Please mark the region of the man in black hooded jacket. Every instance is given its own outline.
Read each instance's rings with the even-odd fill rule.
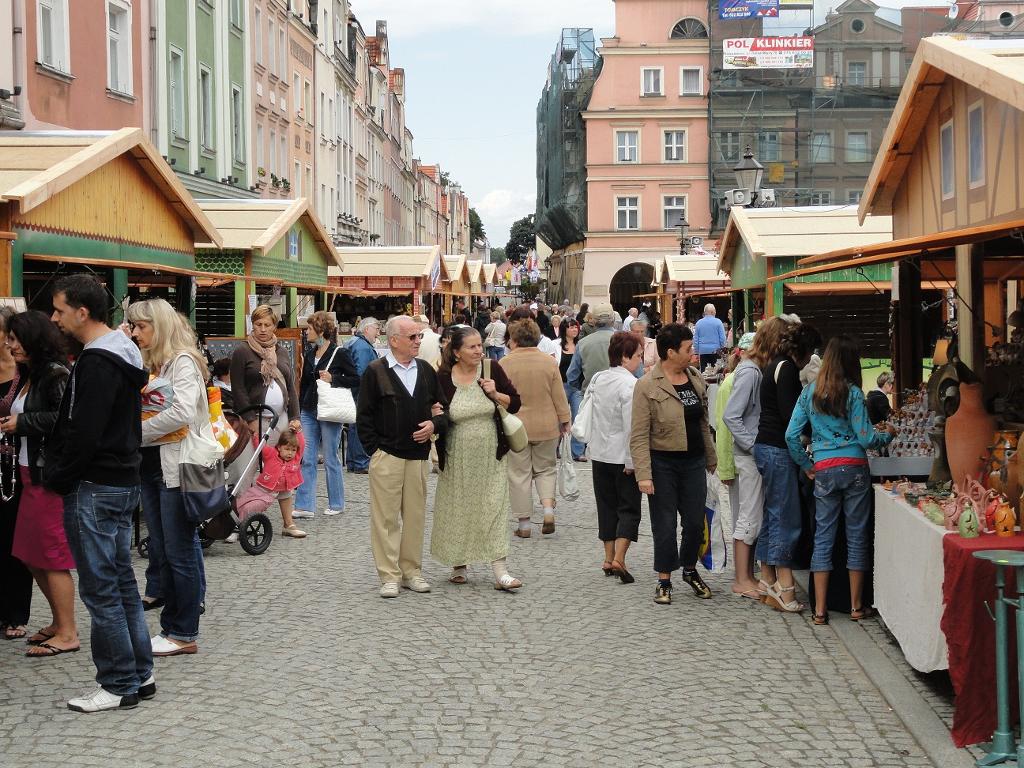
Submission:
[[[58,420],[45,445],[44,485],[63,496],[65,530],[78,570],[80,595],[91,616],[91,646],[99,689],[68,701],[68,708],[81,713],[135,707],[141,699],[156,695],[151,642],[131,561],[132,518],[140,500],[141,390],[148,380],[140,352],[126,334],[107,325],[109,303],[105,287],[92,276],[79,274],[62,278],[54,287],[53,320],[63,332],[85,346],[74,364],[58,412]]]

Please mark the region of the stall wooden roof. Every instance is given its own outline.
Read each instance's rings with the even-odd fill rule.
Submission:
[[[233,199],[202,199],[195,201],[221,233],[223,243],[219,247],[209,242],[196,243],[197,249],[207,249],[244,250],[264,254],[271,250],[300,219],[304,220],[328,263],[342,265],[331,238],[314,212],[307,197],[291,200]]]
[[[328,277],[421,277],[429,279],[433,268],[440,258],[440,247],[436,245],[428,246],[384,247],[341,247],[335,248],[343,264],[342,268],[330,266],[328,270]]]
[[[165,196],[169,204],[189,227],[195,240],[221,245],[221,234],[184,187],[174,172],[139,128],[124,128],[113,132],[59,131],[0,131],[0,200],[17,203],[19,213],[26,213],[121,155],[130,154]]]
[[[727,270],[741,240],[745,242],[752,258],[802,257],[846,247],[859,247],[892,240],[892,216],[870,216],[860,224],[857,205],[842,206],[816,206],[773,208],[732,208],[726,229],[720,242],[720,252],[717,265],[719,270]]]
[[[893,196],[903,177],[942,85],[947,77],[955,78],[1024,112],[1024,39],[957,40],[951,37],[932,37],[921,40],[871,169],[858,210],[860,220],[864,221],[870,212],[890,213]]]
[[[469,277],[469,281],[472,283],[480,283],[483,263],[482,260],[466,260],[466,266]]]
[[[455,281],[465,277],[466,282],[470,282],[466,256],[464,255],[447,255],[443,256],[443,260],[447,274],[446,280]]]
[[[487,263],[482,266],[484,284],[492,284],[495,282],[495,278],[497,266],[496,265]]]

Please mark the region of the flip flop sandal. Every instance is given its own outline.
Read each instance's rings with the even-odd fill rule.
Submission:
[[[467,583],[467,576],[460,574],[451,576],[448,580],[451,583],[457,585],[463,585]]]
[[[7,640],[13,640],[22,639],[27,636],[27,630],[21,626],[6,626],[4,629],[4,638]]]
[[[38,646],[43,644],[52,639],[56,634],[46,632],[42,630],[38,630],[32,637],[26,639],[26,644],[33,646]]]
[[[76,647],[67,649],[63,649],[50,644],[45,641],[36,645],[35,648],[43,648],[48,652],[44,653],[33,653],[31,650],[25,653],[25,656],[29,658],[48,658],[67,653],[73,653],[79,651],[81,647]]]
[[[732,592],[733,596],[737,598],[742,598],[749,599],[760,602],[762,601],[764,597],[759,590],[749,590],[742,592]]]
[[[513,592],[523,586],[522,581],[507,574],[501,577],[495,584],[495,589],[499,591]]]

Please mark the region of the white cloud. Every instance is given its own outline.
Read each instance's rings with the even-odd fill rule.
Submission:
[[[387,19],[389,35],[397,33],[407,38],[438,34],[438,46],[448,46],[453,42],[447,35],[470,29],[480,32],[485,30],[508,37],[520,37],[534,35],[549,35],[563,27],[593,27],[602,35],[613,29],[614,6],[611,0],[513,0],[376,0],[352,0],[352,9],[367,33],[372,35],[377,19]]]
[[[536,204],[536,196],[534,192],[527,193],[521,191],[505,189],[497,189],[486,193],[481,200],[471,200],[470,204],[475,208],[480,216],[491,245],[504,247],[507,242],[511,225],[518,219],[535,212]]]

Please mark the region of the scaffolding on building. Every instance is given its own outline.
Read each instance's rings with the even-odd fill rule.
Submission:
[[[582,115],[587,106],[600,66],[593,28],[564,28],[549,64],[546,82],[537,106],[537,188],[536,233],[554,252],[583,240],[587,224],[586,166],[586,146],[585,125]]]

